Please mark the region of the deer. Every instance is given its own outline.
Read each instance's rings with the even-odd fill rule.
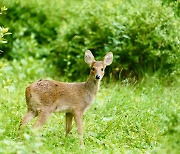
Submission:
[[[83,135],[83,115],[85,112],[91,105],[100,87],[100,83],[105,73],[105,68],[112,63],[113,59],[113,53],[111,52],[107,53],[101,61],[96,61],[91,51],[87,50],[85,53],[84,58],[85,62],[90,66],[90,71],[89,76],[86,82],[73,83],[54,81],[56,80],[45,80],[41,79],[31,84],[27,87],[25,91],[25,95],[27,107],[27,112],[22,119],[20,123],[20,129],[24,129],[24,128],[33,118],[37,117],[37,119],[33,125],[32,128],[39,130],[44,124],[53,112],[65,112],[66,120],[66,137],[72,129],[72,121],[74,117],[77,128],[78,134],[80,138],[80,144],[84,146]]]

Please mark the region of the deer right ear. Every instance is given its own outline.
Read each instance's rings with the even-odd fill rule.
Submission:
[[[85,62],[91,66],[92,64],[95,60],[93,55],[90,50],[87,50],[85,53],[85,57],[84,58]]]

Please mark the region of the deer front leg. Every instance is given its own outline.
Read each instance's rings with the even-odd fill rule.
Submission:
[[[66,137],[71,130],[72,128],[72,120],[73,116],[72,113],[66,113]]]
[[[24,128],[27,123],[33,119],[36,115],[37,114],[33,111],[29,110],[26,114],[22,119],[20,123],[20,124],[19,128],[22,129]]]
[[[38,114],[37,120],[33,126],[34,129],[40,129],[49,117],[51,114],[51,112],[45,111],[40,111]]]
[[[83,139],[83,114],[80,112],[75,112],[74,115],[75,121],[77,126],[79,137],[80,135],[80,143],[83,147],[84,144]]]

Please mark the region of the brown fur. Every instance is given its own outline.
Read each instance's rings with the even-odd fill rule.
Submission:
[[[82,135],[83,127],[82,120],[84,112],[89,108],[95,97],[98,91],[100,85],[100,81],[104,75],[104,71],[106,66],[111,64],[113,56],[112,53],[108,53],[104,58],[103,61],[95,61],[92,53],[88,50],[85,54],[85,62],[91,65],[91,69],[89,77],[86,82],[76,83],[67,83],[51,80],[39,80],[33,83],[27,87],[25,93],[28,110],[26,114],[22,119],[20,126],[20,128],[24,128],[27,123],[36,116],[38,117],[37,120],[33,126],[33,128],[41,128],[53,111],[54,112],[66,112],[66,135],[69,133],[72,127],[72,119],[74,118],[78,129],[78,133],[80,137],[81,144],[83,144],[83,139]],[[97,74],[101,79],[96,79]]]

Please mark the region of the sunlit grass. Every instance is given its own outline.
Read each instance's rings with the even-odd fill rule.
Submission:
[[[68,138],[65,137],[65,120],[64,113],[56,113],[51,116],[40,132],[35,132],[31,130],[31,126],[34,121],[29,124],[23,132],[18,130],[20,118],[26,113],[26,107],[24,93],[25,87],[31,82],[40,78],[52,78],[58,80],[64,78],[55,73],[54,67],[46,64],[47,63],[46,59],[40,61],[29,58],[28,59],[19,61],[5,62],[5,65],[1,71],[0,98],[0,153],[178,153],[179,149],[180,127],[179,122],[180,116],[179,95],[180,91],[177,83],[167,86],[167,84],[156,78],[150,77],[138,83],[134,84],[127,79],[121,82],[115,82],[108,84],[102,83],[102,85],[96,99],[90,109],[84,114],[84,132],[85,148],[81,149],[79,145],[79,141],[77,133],[77,129],[74,123],[72,131]]]

